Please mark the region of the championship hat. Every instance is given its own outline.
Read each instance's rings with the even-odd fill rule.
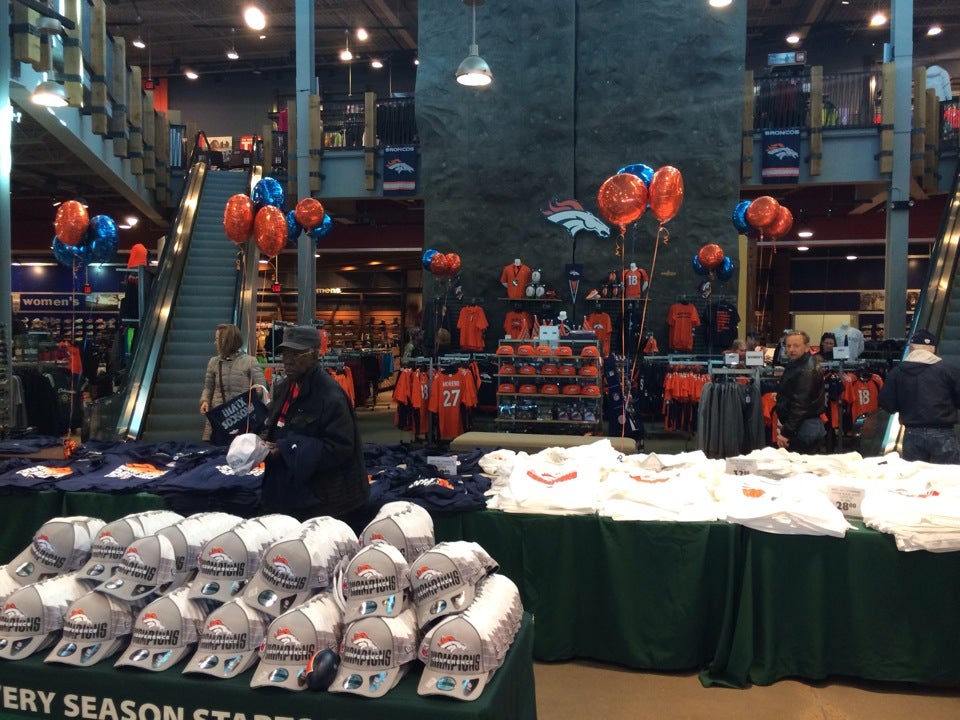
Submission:
[[[435,541],[433,520],[428,511],[419,505],[408,501],[396,501],[384,504],[373,519],[364,529],[359,536],[359,545],[366,546],[377,540],[382,540],[398,548],[405,559],[409,562],[434,545]]]
[[[135,540],[125,549],[121,562],[116,567],[114,575],[95,588],[99,591],[127,601],[144,599],[156,592],[164,592],[172,586],[176,577],[176,555],[171,541],[165,535],[157,534]]]
[[[247,475],[266,458],[269,452],[269,448],[264,440],[254,433],[244,433],[236,436],[231,442],[226,457],[227,463],[236,476]]]
[[[102,527],[93,540],[89,559],[81,570],[81,577],[86,580],[102,581],[111,576],[116,566],[121,563],[124,550],[135,540],[152,534],[183,519],[180,514],[166,510],[154,510],[129,514]]]
[[[334,583],[334,574],[341,560],[349,559],[357,550],[358,538],[346,524],[331,517],[317,517],[304,523],[304,529],[297,537],[284,539],[271,545],[264,551],[260,567],[241,595],[246,603],[260,612],[275,617],[300,604],[320,590],[328,588]]]
[[[166,537],[172,543],[175,555],[175,567],[176,575],[173,582],[163,591],[168,592],[189,582],[192,578],[197,566],[200,553],[204,545],[215,536],[232,528],[243,520],[238,516],[221,512],[202,512],[189,516],[177,523],[160,530],[157,534]],[[298,522],[292,518],[288,518],[293,523]]]
[[[46,657],[44,662],[84,666],[93,665],[111,656],[125,644],[140,606],[122,602],[106,594],[91,591],[70,604],[65,617],[61,639]]]
[[[385,542],[375,541],[359,550],[343,568],[341,581],[338,586],[338,593],[343,602],[345,624],[364,617],[396,617],[409,607],[408,590],[410,586],[409,565],[397,548]]]
[[[213,602],[189,598],[189,587],[184,586],[152,601],[139,612],[132,627],[130,643],[115,663],[115,667],[128,666],[151,671],[161,671],[168,670],[193,651],[197,643],[204,620],[213,607]]]
[[[410,667],[409,663],[416,658],[418,642],[415,614],[412,609],[408,609],[396,617],[366,617],[352,623],[345,629],[340,651],[340,665],[336,676],[328,688],[330,692],[350,693],[366,697],[379,697],[384,695],[398,683]]]
[[[522,618],[522,607],[516,585],[504,576],[494,574],[480,582],[474,603],[463,613],[444,618],[432,628],[420,645],[419,657],[425,665],[418,687],[418,695],[443,695],[465,701],[476,700],[502,663],[519,629]]]
[[[55,641],[64,624],[65,616],[70,603],[89,592],[89,587],[80,581],[77,571],[40,581],[14,591],[6,598],[0,618],[0,658],[19,660],[47,647]]]
[[[184,669],[183,673],[202,673],[221,678],[229,678],[237,676],[253,665],[259,659],[259,647],[265,638],[266,622],[262,614],[239,599],[226,603],[211,613],[203,623],[196,651]]]
[[[44,523],[34,534],[30,544],[5,566],[8,574],[22,586],[76,570],[84,564],[89,557],[92,545],[92,539],[105,523],[101,520],[84,516],[55,517]]]
[[[418,624],[421,628],[440,617],[465,610],[473,602],[476,584],[489,574],[496,571],[499,566],[479,543],[468,541],[451,541],[439,543],[416,559],[411,566],[411,583],[413,599],[416,608]]]
[[[22,587],[19,582],[6,572],[6,566],[0,566],[0,602],[1,602],[14,591]]]
[[[307,688],[308,665],[315,653],[327,650],[338,653],[343,634],[342,612],[330,593],[321,593],[303,604],[275,618],[268,627],[265,640],[259,651],[260,661],[250,682],[250,687],[277,687],[300,692]]]
[[[286,535],[290,535],[300,529],[300,523],[289,524],[276,519],[289,517],[288,516],[263,516],[266,523],[259,518],[252,518],[241,522],[229,530],[214,537],[205,544],[200,552],[197,575],[190,584],[189,596],[193,598],[204,598],[225,602],[240,596],[246,586],[260,568],[263,551]]]

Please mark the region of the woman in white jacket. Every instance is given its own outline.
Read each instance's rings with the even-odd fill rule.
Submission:
[[[240,329],[233,324],[219,324],[216,329],[215,344],[217,354],[209,360],[206,370],[203,389],[200,398],[200,413],[205,414],[212,408],[221,404],[254,386],[261,386],[252,391],[259,393],[266,387],[262,368],[255,358],[240,350],[243,341]],[[202,441],[210,441],[212,430],[209,422],[205,422]]]

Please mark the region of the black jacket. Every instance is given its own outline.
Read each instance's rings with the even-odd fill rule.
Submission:
[[[892,413],[899,412],[899,422],[905,426],[951,426],[957,423],[960,404],[960,369],[948,362],[931,362],[932,354],[922,349],[910,353],[902,363],[890,371],[878,396],[880,407]]]
[[[318,363],[300,378],[298,396],[290,402],[283,427],[277,427],[278,418],[292,386],[288,378],[279,382],[272,396],[264,439],[276,442],[279,452],[267,458],[263,479],[262,504],[265,511],[288,513],[303,519],[320,515],[341,516],[364,505],[369,494],[369,486],[364,463],[363,449],[355,414],[344,391]]]
[[[778,419],[782,426],[780,433],[788,439],[793,438],[799,430],[800,425],[805,419],[817,417],[824,411],[825,403],[822,373],[818,368],[812,355],[808,353],[797,360],[787,362],[777,390],[776,410]]]

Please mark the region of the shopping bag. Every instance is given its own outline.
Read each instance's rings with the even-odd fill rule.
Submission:
[[[236,435],[247,433],[259,433],[264,427],[268,414],[267,407],[260,398],[258,392],[246,391],[239,394],[222,404],[210,409],[206,414],[212,429],[211,442],[217,445],[228,445]]]

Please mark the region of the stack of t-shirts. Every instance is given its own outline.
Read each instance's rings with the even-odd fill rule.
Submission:
[[[928,484],[908,486],[902,482],[895,485],[884,483],[884,487],[871,487],[865,494],[861,507],[865,524],[878,530],[894,535],[898,549],[902,551],[926,550],[932,552],[947,552],[960,550],[960,492],[955,488],[936,489]],[[960,472],[960,468],[953,466],[954,477]],[[948,468],[940,465],[940,472],[949,472]]]

